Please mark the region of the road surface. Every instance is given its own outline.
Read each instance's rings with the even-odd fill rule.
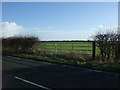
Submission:
[[[57,64],[50,63],[48,62],[38,61],[27,59],[20,58],[8,56],[4,56],[2,57],[3,71],[3,82],[2,80],[3,89],[6,88],[41,88],[46,90],[58,88],[119,88],[120,83],[119,80],[119,74],[110,73],[106,72],[101,72],[88,69],[85,69],[77,67],[70,66]]]

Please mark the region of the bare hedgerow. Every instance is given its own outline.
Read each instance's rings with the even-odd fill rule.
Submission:
[[[111,58],[115,60],[119,60],[120,59],[119,55],[120,57],[120,34],[113,32],[108,32],[104,33],[97,33],[97,34],[93,36],[93,38],[96,42],[97,43],[97,47],[100,49],[100,53],[102,57],[102,60],[105,61],[110,59]]]
[[[3,51],[12,52],[27,52],[28,50],[29,49],[33,47],[38,41],[38,37],[32,36],[13,36],[15,37],[2,38],[2,47]]]

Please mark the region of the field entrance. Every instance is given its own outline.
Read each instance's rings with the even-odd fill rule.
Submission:
[[[98,52],[98,48],[96,46],[95,42],[93,41],[42,41],[41,46],[43,48],[49,51],[56,52],[79,52],[81,54],[88,54],[92,56],[94,57],[92,58],[95,58],[96,50],[97,49],[97,54]]]

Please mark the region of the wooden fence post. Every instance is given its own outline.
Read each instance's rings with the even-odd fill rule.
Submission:
[[[94,40],[92,43],[92,54],[93,60],[95,60],[96,52],[96,44]]]

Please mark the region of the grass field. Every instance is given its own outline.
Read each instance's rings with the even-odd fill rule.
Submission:
[[[68,52],[66,51],[80,52],[82,54],[88,54],[92,55],[93,51],[92,53],[93,47],[93,42],[86,42],[88,41],[84,42],[86,41],[81,42],[83,41],[78,42],[74,42],[70,41],[72,42],[68,41],[70,42],[43,42],[38,44],[37,47],[41,47],[49,51],[58,52]],[[96,53],[99,53],[99,50],[97,46],[96,47]]]

